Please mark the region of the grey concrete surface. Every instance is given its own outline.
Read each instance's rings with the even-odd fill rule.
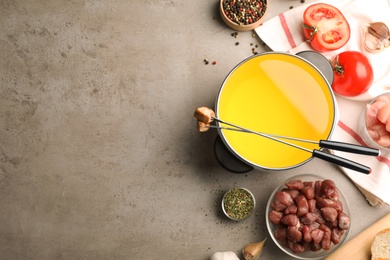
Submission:
[[[340,183],[350,202],[353,224],[348,240],[388,212],[390,207],[376,208],[369,206],[360,192],[335,166],[316,159],[294,170],[279,172],[252,171],[246,174],[233,174],[220,167],[213,154],[213,143],[217,132],[198,133],[192,116],[195,108],[202,105],[213,106],[219,87],[228,73],[238,62],[252,55],[250,43],[259,44],[258,52],[270,50],[251,32],[239,33],[237,39],[231,36],[232,31],[222,23],[217,10],[218,1],[151,0],[129,1],[122,0],[106,1],[73,0],[23,1],[1,0],[0,6],[0,259],[196,259],[205,260],[216,251],[233,251],[238,253],[245,244],[267,237],[264,212],[267,199],[274,187],[286,178],[298,173],[315,173],[332,178]],[[257,201],[256,214],[244,222],[234,223],[223,216],[219,205],[223,192],[234,186],[244,186],[255,194]],[[270,0],[268,18],[302,3],[297,0]],[[261,259],[289,259],[269,239]],[[216,65],[204,64],[205,57]]]

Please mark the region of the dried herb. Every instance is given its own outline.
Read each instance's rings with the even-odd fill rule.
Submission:
[[[251,213],[254,208],[254,200],[251,194],[246,190],[239,188],[234,188],[232,189],[226,193],[223,199],[223,204],[225,212],[232,218],[234,219],[241,220],[247,218]]]
[[[228,19],[235,23],[239,25],[248,25],[257,22],[264,14],[267,8],[266,4],[266,0],[223,0],[222,4],[224,12]]]

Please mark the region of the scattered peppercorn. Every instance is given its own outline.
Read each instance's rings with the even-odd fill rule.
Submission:
[[[290,9],[293,9],[295,7],[291,6],[290,5]]]
[[[204,59],[204,62],[207,66],[209,63],[210,62],[206,59]]]
[[[239,45],[239,42],[236,42],[235,45]]]
[[[305,3],[305,0],[301,0],[301,3]]]

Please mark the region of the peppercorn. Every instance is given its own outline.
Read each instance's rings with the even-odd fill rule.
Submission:
[[[239,45],[239,42],[236,42],[235,45]]]
[[[266,0],[223,0],[222,4],[224,12],[228,19],[235,23],[239,25],[246,25],[254,23],[260,19],[264,14],[267,8],[266,4]]]

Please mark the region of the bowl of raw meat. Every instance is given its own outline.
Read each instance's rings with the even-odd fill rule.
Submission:
[[[286,180],[273,191],[268,201],[266,211],[266,220],[267,228],[273,241],[282,251],[291,256],[298,259],[322,259],[332,253],[344,243],[349,232],[351,223],[350,214],[348,203],[344,195],[334,181],[312,174],[302,174],[290,178]]]
[[[386,153],[390,152],[390,92],[386,92],[376,97],[368,104],[366,106],[362,114],[359,119],[358,127],[358,131],[364,142],[370,147],[378,149],[383,152]]]

